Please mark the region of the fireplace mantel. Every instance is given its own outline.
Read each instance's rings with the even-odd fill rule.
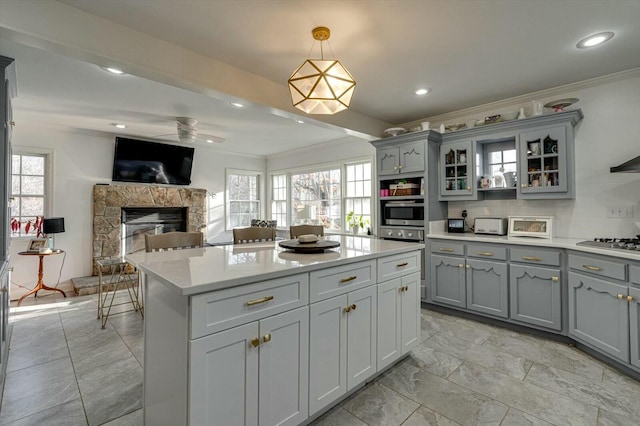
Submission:
[[[148,185],[123,185],[119,184],[103,185],[94,185],[93,199],[93,275],[97,275],[96,261],[105,258],[122,256],[121,249],[121,208],[126,207],[187,207],[187,231],[192,232],[204,232],[206,241],[206,190],[202,189],[167,187]]]

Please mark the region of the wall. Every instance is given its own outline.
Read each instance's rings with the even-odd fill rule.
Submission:
[[[540,215],[555,216],[555,236],[584,239],[598,237],[631,237],[640,233],[640,173],[610,173],[609,168],[640,155],[640,69],[526,96],[492,105],[482,106],[444,116],[427,118],[435,129],[441,123],[463,123],[470,118],[479,119],[506,111],[517,111],[522,105],[528,117],[532,98],[545,102],[565,98],[578,98],[579,102],[568,109],[581,108],[585,117],[576,129],[576,196],[575,200],[539,200],[525,201],[521,200],[454,202],[449,202],[449,217],[460,217],[462,209],[466,209],[471,221],[478,216]],[[627,218],[610,218],[609,209],[618,207],[633,207],[634,214]],[[553,113],[548,108],[544,113]],[[406,128],[416,124],[411,122]]]
[[[67,288],[69,279],[91,275],[92,263],[92,190],[95,183],[110,183],[115,139],[113,135],[82,132],[37,126],[25,120],[15,120],[19,123],[14,130],[12,142],[14,146],[35,147],[54,150],[52,207],[49,216],[60,216],[65,218],[65,232],[55,236],[55,245],[66,252],[66,258],[58,254],[45,259],[44,282],[53,287],[58,281],[59,274],[62,288]],[[232,240],[231,233],[224,230],[224,209],[225,167],[265,171],[267,162],[264,158],[223,153],[212,148],[196,146],[191,187],[207,189],[208,193],[208,221],[207,230],[208,242]],[[13,239],[11,245],[11,265],[15,268],[12,277],[11,300],[16,299],[34,286],[37,279],[37,257],[18,256],[18,252],[26,249],[28,239]]]

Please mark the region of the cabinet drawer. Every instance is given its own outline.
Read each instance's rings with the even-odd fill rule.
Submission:
[[[194,296],[191,299],[191,338],[193,339],[289,310],[308,304],[309,296],[309,274],[299,274],[293,276],[270,280]]]
[[[511,248],[510,253],[510,260],[513,262],[527,263],[532,264],[543,265],[560,266],[560,252],[552,250],[546,250],[535,248],[528,248],[519,247],[517,248]]]
[[[431,241],[431,252],[433,253],[457,255],[464,255],[464,244],[460,242],[446,241]]]
[[[569,268],[577,271],[588,272],[595,275],[602,276],[624,281],[627,281],[626,268],[627,264],[598,257],[593,257],[575,254],[569,254]]]
[[[507,256],[507,249],[504,247],[494,245],[480,244],[467,244],[467,256],[471,257],[489,259],[506,260]]]
[[[379,283],[408,274],[420,271],[421,263],[420,255],[421,251],[417,251],[415,252],[407,253],[385,257],[377,260],[378,281]]]
[[[376,272],[376,267],[375,260],[371,260],[362,262],[310,272],[310,296],[311,302],[315,302],[346,293],[364,287],[375,284]]]
[[[630,265],[629,268],[629,278],[631,283],[637,286],[640,286],[640,266],[636,265]]]

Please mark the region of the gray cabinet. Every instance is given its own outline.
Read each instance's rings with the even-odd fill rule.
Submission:
[[[392,147],[380,148],[377,151],[377,170],[378,176],[391,175],[395,175],[403,173],[412,173],[424,171],[425,167],[425,145],[423,141],[416,143],[407,143]]]
[[[465,268],[466,270],[467,308],[471,310],[485,313],[505,318],[508,317],[509,309],[507,273],[507,265],[503,262],[484,261],[472,259],[467,259]]]
[[[598,278],[571,271],[569,275],[569,332],[571,336],[624,362],[629,363],[629,318],[628,287]]]
[[[628,299],[629,305],[630,331],[630,363],[634,366],[640,368],[640,288],[630,287]]]
[[[560,270],[536,266],[530,266],[511,264],[509,281],[510,293],[510,319],[559,331],[562,329],[561,278]]]
[[[519,158],[518,167],[519,173],[518,182],[520,182],[518,193],[519,198],[539,198],[541,194],[545,194],[544,198],[553,198],[553,194],[559,198],[567,198],[567,193],[569,189],[568,180],[569,176],[567,156],[567,126],[555,126],[522,133],[519,138]]]
[[[430,286],[429,297],[431,301],[462,308],[466,308],[465,261],[463,257],[432,255],[430,269]]]
[[[473,148],[473,144],[471,140],[466,140],[452,143],[442,144],[440,148],[440,200],[445,200],[449,201],[458,200],[473,200],[477,199],[476,187],[475,164],[475,154]]]

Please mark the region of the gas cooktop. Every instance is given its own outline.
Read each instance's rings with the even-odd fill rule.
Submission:
[[[596,238],[593,240],[589,240],[580,242],[575,245],[586,246],[608,249],[640,251],[640,238]]]

